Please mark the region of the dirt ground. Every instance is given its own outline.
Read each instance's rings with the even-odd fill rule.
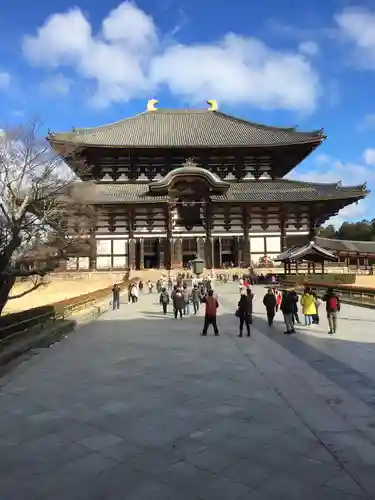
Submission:
[[[30,293],[21,298],[8,301],[4,313],[12,313],[44,305],[84,294],[107,287],[114,283],[115,279],[109,274],[94,280],[88,280],[82,279],[78,280],[64,280],[60,279],[49,283]],[[30,287],[32,283],[21,283],[15,285],[12,290],[11,294],[16,295],[21,293]]]

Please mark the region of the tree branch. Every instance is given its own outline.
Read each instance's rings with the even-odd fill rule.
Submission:
[[[26,295],[37,289],[42,286],[46,285],[47,284],[42,282],[40,283],[34,285],[34,286],[27,290],[19,294],[12,296],[8,296],[8,300],[11,300],[21,298]]]
[[[38,276],[43,277],[47,274],[53,270],[53,269],[49,268],[45,268],[37,270],[39,269],[26,270],[16,269],[6,270],[0,274],[1,279],[2,278],[13,277],[25,277]]]

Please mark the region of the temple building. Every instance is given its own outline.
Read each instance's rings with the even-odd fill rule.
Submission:
[[[146,111],[114,123],[92,128],[77,128],[65,133],[49,133],[47,139],[56,153],[64,156],[66,162],[82,179],[74,185],[75,196],[95,209],[97,226],[90,229],[91,250],[86,254],[70,258],[68,269],[87,270],[162,268],[179,268],[197,256],[204,259],[206,269],[217,268],[225,261],[249,266],[265,258],[273,259],[289,247],[303,244],[314,239],[317,228],[344,207],[365,197],[368,193],[365,185],[343,186],[339,183],[324,184],[291,180],[285,177],[326,139],[322,130],[305,132],[292,128],[281,128],[258,124],[220,112],[216,100],[208,101],[209,107],[205,109],[158,109],[156,100],[150,100]],[[86,169],[79,168],[83,161]],[[76,154],[67,154],[68,149]]]

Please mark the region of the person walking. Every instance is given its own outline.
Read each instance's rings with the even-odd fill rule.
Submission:
[[[183,312],[185,304],[184,297],[182,292],[181,289],[176,286],[175,290],[172,293],[172,298],[174,310],[174,318],[177,319],[178,315],[182,321]]]
[[[243,337],[243,330],[245,324],[247,333],[248,338],[251,335],[250,330],[250,325],[252,322],[253,300],[253,294],[249,288],[248,288],[245,295],[241,295],[240,301],[238,303],[238,316],[240,321],[239,326],[239,337]]]
[[[273,289],[269,288],[263,299],[263,303],[266,309],[267,318],[269,327],[273,325],[276,309],[276,304],[277,306],[276,299],[275,295],[272,290]]]
[[[189,315],[189,307],[190,297],[190,293],[188,289],[186,284],[184,284],[183,287],[182,292],[184,299],[184,315]]]
[[[200,296],[200,292],[197,285],[195,284],[192,291],[191,295],[191,299],[192,301],[194,313],[195,315],[197,314],[199,310],[201,297]]]
[[[118,284],[115,284],[112,289],[112,302],[113,310],[119,310],[120,306],[120,288]]]
[[[277,289],[279,288],[274,288],[274,293],[276,300],[276,311],[277,313],[279,309],[281,304],[282,296],[281,292]]]
[[[312,321],[313,324],[319,325],[320,321],[319,313],[319,309],[321,302],[321,301],[314,290],[311,291],[313,292],[311,292],[314,297],[315,300],[316,314],[313,316]]]
[[[286,326],[286,330],[283,334],[290,334],[295,333],[293,318],[294,310],[294,302],[293,297],[290,291],[285,290],[282,295],[282,299],[281,303],[280,308],[283,314],[284,320]]]
[[[136,283],[133,283],[131,289],[131,302],[133,303],[137,303],[138,301],[138,287]]]
[[[209,325],[213,326],[215,336],[219,336],[219,333],[217,323],[217,309],[219,306],[217,299],[213,295],[213,289],[209,289],[207,295],[204,299],[205,307],[205,314],[204,325],[202,333],[202,336],[207,336],[207,333]]]
[[[305,326],[311,326],[313,321],[313,317],[316,315],[317,311],[315,298],[313,294],[312,295],[311,290],[310,288],[306,288],[303,295],[302,294],[301,300],[300,302],[302,307],[302,311],[305,317]]]
[[[298,313],[298,304],[299,298],[298,300],[298,295],[295,289],[291,289],[290,293],[292,297],[294,302],[294,306],[293,319],[294,323],[300,324],[300,321]]]
[[[167,311],[167,307],[170,301],[169,295],[164,286],[161,291],[160,297],[159,301],[162,306],[163,314],[166,315]]]
[[[336,333],[337,329],[337,318],[339,311],[340,313],[341,305],[340,300],[332,288],[329,288],[323,298],[323,300],[326,304],[326,309],[329,326],[329,330],[328,334],[332,335]]]

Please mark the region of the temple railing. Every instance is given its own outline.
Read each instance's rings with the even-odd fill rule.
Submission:
[[[304,284],[295,285],[295,283],[287,280],[287,278],[280,282],[281,288],[287,288],[293,286],[298,293],[302,294],[305,286],[311,287],[315,292],[319,298],[322,298],[326,293],[329,288],[333,288],[340,298],[340,302],[363,307],[375,308],[375,288],[359,287],[347,285],[341,285],[333,283],[319,283],[312,280]]]

